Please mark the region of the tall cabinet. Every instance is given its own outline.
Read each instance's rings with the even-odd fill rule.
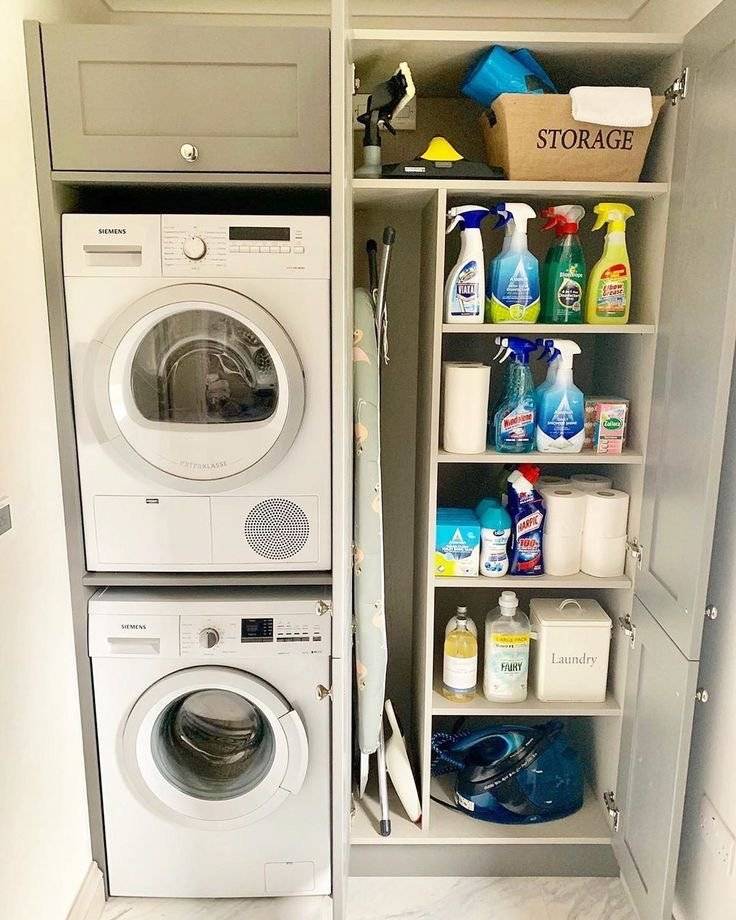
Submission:
[[[403,135],[385,141],[385,162],[419,154],[425,137],[445,133],[461,150],[479,158],[477,115],[458,94],[459,75],[480,50],[492,44],[531,48],[563,86],[611,82],[645,85],[668,95],[640,183],[353,180],[356,281],[364,279],[362,244],[378,224],[397,223],[399,230],[393,287],[389,290],[389,326],[395,337],[415,335],[417,359],[416,391],[410,382],[382,407],[386,418],[411,399],[416,414],[415,475],[412,494],[387,508],[388,557],[408,555],[406,513],[413,510],[413,614],[410,728],[424,814],[415,826],[394,802],[394,833],[387,839],[376,834],[377,804],[371,793],[357,805],[352,831],[354,871],[437,872],[443,864],[491,874],[597,874],[620,870],[642,920],[670,918],[693,712],[701,693],[696,685],[701,636],[708,609],[707,586],[736,324],[733,193],[727,163],[733,164],[736,136],[724,108],[733,88],[736,3],[726,2],[682,41],[667,34],[504,33],[352,31],[352,59],[367,91],[405,59],[413,70],[419,99],[413,153]],[[574,375],[584,392],[617,394],[631,400],[628,446],[620,456],[528,454],[519,459],[539,463],[547,473],[603,472],[630,495],[627,569],[622,577],[434,578],[435,515],[438,505],[472,505],[495,490],[502,465],[515,459],[490,450],[478,455],[449,454],[441,448],[441,362],[462,359],[491,361],[498,332],[533,336],[561,331],[559,326],[442,325],[443,284],[457,256],[457,240],[445,236],[447,207],[472,203],[487,205],[498,200],[521,200],[538,207],[574,200],[589,209],[599,201],[623,200],[636,210],[627,235],[635,279],[629,325],[561,327],[583,350]],[[529,695],[526,703],[448,702],[440,693],[444,626],[457,604],[467,606],[479,625],[504,588],[516,590],[525,608],[532,596],[595,597],[614,623],[607,695],[603,703],[548,703]],[[452,789],[430,774],[431,734],[462,716],[509,722],[562,717],[585,763],[587,789],[583,809],[562,821],[516,827],[479,822],[448,808]],[[384,479],[402,475],[407,453],[384,456]],[[601,242],[584,234],[588,265],[597,259]],[[486,257],[493,258],[502,240],[484,230]],[[530,248],[544,253],[547,243],[530,230]],[[499,392],[501,372],[491,374],[492,397]],[[400,630],[393,626],[393,639],[401,647]],[[392,589],[389,584],[388,617],[392,617]]]

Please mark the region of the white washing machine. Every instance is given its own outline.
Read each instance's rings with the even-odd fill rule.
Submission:
[[[313,589],[254,590],[238,589],[163,590],[105,589],[92,596],[89,607],[89,649],[92,663],[110,895],[165,897],[247,897],[330,893],[330,700],[318,691],[330,682],[330,618],[326,596]]]
[[[112,215],[64,214],[62,232],[66,299],[87,568],[92,571],[237,571],[330,570],[330,486],[331,482],[329,218],[311,216]]]

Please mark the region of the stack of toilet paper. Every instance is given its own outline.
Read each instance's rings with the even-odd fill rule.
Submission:
[[[615,577],[623,574],[626,554],[626,540],[629,500],[628,494],[612,488],[611,478],[594,474],[577,474],[567,479],[555,476],[541,476],[536,488],[544,497],[546,508],[543,548],[545,574],[560,576],[569,576],[581,572],[598,577]]]

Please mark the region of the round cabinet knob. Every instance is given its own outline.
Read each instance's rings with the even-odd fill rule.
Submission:
[[[217,629],[210,627],[201,630],[199,637],[199,643],[202,648],[206,649],[210,649],[216,646],[220,639],[220,635]]]
[[[198,149],[194,144],[186,143],[180,147],[180,154],[182,158],[188,162],[193,162],[197,160],[199,155]]]
[[[189,259],[194,261],[203,259],[207,251],[207,247],[205,242],[201,237],[195,236],[190,236],[185,241],[183,245],[183,251],[185,256]]]

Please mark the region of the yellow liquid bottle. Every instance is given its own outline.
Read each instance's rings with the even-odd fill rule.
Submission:
[[[602,255],[593,268],[589,276],[586,302],[585,321],[590,324],[626,324],[629,319],[631,299],[631,272],[626,243],[626,221],[635,214],[633,209],[625,203],[599,203],[594,209],[597,219],[592,229],[597,230],[607,224],[607,231]]]
[[[455,622],[454,627],[445,637],[443,663],[443,696],[449,700],[459,702],[471,700],[475,697],[477,681],[478,647],[477,637],[471,629],[464,608],[459,608],[454,618]]]

